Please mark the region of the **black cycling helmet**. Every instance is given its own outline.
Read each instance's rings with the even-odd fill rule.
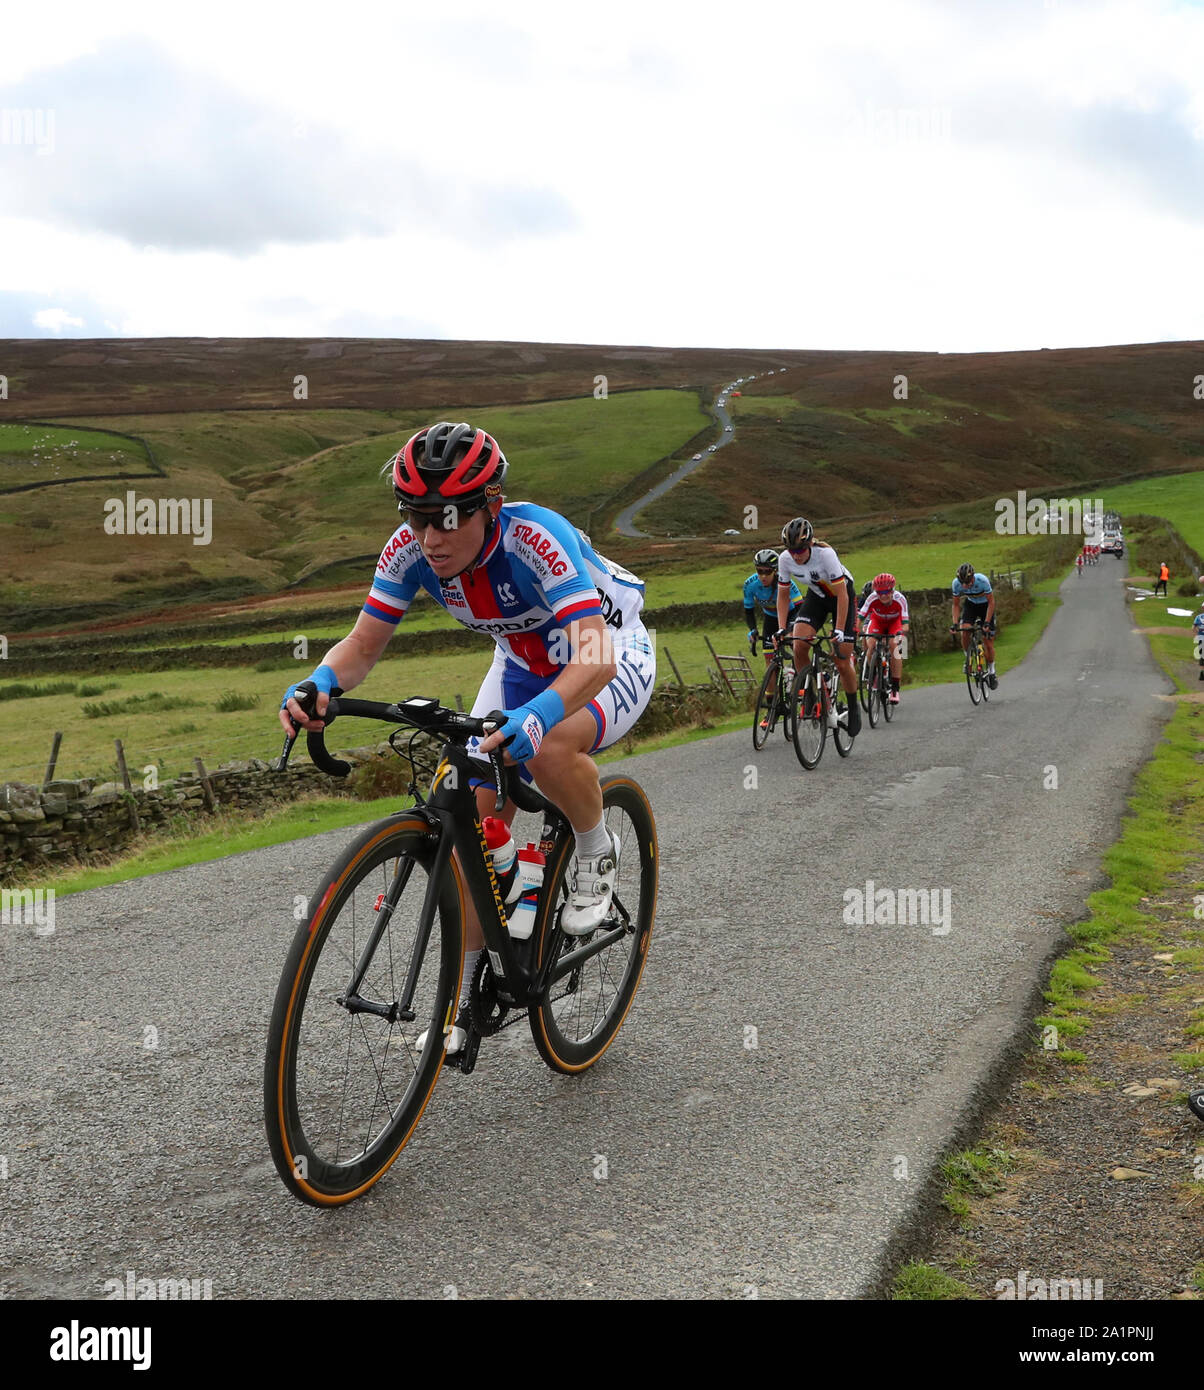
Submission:
[[[781,533],[783,543],[791,550],[804,548],[812,543],[814,535],[813,527],[810,522],[803,518],[797,516],[784,526]]]
[[[391,461],[392,482],[399,506],[452,504],[470,506],[501,497],[508,464],[496,441],[488,434],[465,423],[439,422],[414,434]]]
[[[778,552],[770,548],[758,549],[754,556],[754,566],[759,569],[764,568],[777,567],[779,558]]]
[[[958,581],[964,585],[972,583],[976,573],[972,564],[968,563],[964,563],[958,567],[957,576]]]

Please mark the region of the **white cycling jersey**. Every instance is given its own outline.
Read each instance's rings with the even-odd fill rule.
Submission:
[[[822,543],[814,542],[806,563],[795,559],[786,548],[780,552],[778,564],[778,586],[788,586],[794,579],[801,589],[804,585],[819,597],[831,598],[843,580],[852,580],[851,574],[841,562],[833,548]]]

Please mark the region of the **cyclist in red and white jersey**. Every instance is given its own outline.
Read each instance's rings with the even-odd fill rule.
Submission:
[[[797,669],[802,670],[810,661],[810,641],[829,616],[834,620],[834,657],[842,687],[848,696],[847,730],[855,737],[862,727],[857,695],[858,683],[853,661],[851,636],[857,607],[853,579],[831,546],[815,540],[812,524],[802,517],[791,520],[782,530],[783,549],[779,557],[777,610],[780,630],[785,630],[792,581],[796,580],[804,595],[793,630]]]
[[[867,656],[872,663],[878,638],[886,638],[890,643],[890,665],[891,687],[889,702],[897,705],[900,701],[900,687],[902,663],[902,642],[909,626],[909,610],[905,595],[897,589],[894,575],[885,572],[876,576],[872,582],[873,590],[859,610],[860,617],[867,621],[866,634]]]

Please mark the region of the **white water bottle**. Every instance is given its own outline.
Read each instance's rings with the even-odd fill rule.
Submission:
[[[482,827],[493,862],[494,869],[505,904],[508,908],[517,900],[522,887],[517,870],[516,847],[508,826],[500,818],[484,817]]]
[[[518,902],[510,916],[508,923],[511,936],[520,939],[529,939],[533,932],[538,904],[538,899],[544,876],[545,856],[530,842],[526,848],[518,851],[518,873],[515,880],[521,885]]]

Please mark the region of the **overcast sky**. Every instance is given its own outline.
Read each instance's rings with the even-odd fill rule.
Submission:
[[[0,336],[405,336],[739,347],[990,350],[1204,338],[1204,4],[1185,0],[938,0],[804,0],[800,3],[479,3],[166,5],[162,2],[6,7],[0,49]]]

